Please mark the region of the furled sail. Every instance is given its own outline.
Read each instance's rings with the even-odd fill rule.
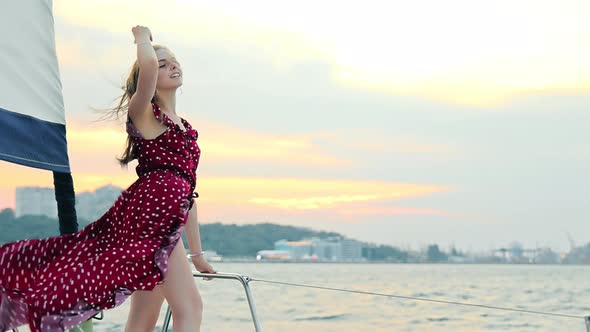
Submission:
[[[56,53],[52,7],[52,0],[19,0],[17,1],[0,1],[0,160],[11,162],[36,168],[68,173],[70,172],[67,150],[65,118],[62,90]]]

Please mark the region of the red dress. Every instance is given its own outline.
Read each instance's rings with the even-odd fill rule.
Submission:
[[[123,192],[111,208],[100,218],[77,233],[49,238],[22,240],[0,246],[0,332],[28,323],[32,331],[64,331],[81,323],[100,311],[120,305],[135,290],[151,290],[158,284],[163,283],[167,271],[168,257],[180,238],[180,233],[187,220],[188,213],[194,202],[196,182],[196,170],[199,162],[200,150],[196,141],[199,133],[183,118],[184,131],[163,113],[157,105],[153,105],[154,115],[167,126],[166,131],[155,139],[144,139],[130,120],[127,124],[127,130],[133,140],[133,151],[139,162],[136,171],[139,177],[128,189]]]

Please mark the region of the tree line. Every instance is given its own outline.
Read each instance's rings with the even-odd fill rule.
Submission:
[[[234,224],[208,223],[200,225],[200,229],[202,245],[205,250],[212,250],[225,257],[255,257],[259,250],[273,249],[276,241],[283,239],[290,241],[298,241],[305,238],[315,237],[323,239],[331,237],[345,237],[341,234],[334,232],[317,231],[306,228],[268,223],[239,225]],[[42,238],[59,235],[58,220],[43,216],[35,216],[27,215],[16,218],[13,209],[5,209],[0,212],[0,244],[16,241],[22,239]],[[363,248],[363,256],[371,260],[385,260],[401,262],[406,262],[409,253],[395,247],[383,245],[368,245]],[[91,222],[90,221],[78,219],[80,230]]]

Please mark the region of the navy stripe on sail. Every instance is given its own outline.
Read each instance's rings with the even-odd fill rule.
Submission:
[[[45,121],[29,116],[13,112],[0,108],[0,160],[2,160],[36,168],[61,172],[70,172],[69,161],[67,151],[66,130],[65,125]]]

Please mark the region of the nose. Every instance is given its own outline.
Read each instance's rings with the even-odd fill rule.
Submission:
[[[170,64],[170,69],[173,70],[177,68],[177,67],[176,63],[172,61]]]

